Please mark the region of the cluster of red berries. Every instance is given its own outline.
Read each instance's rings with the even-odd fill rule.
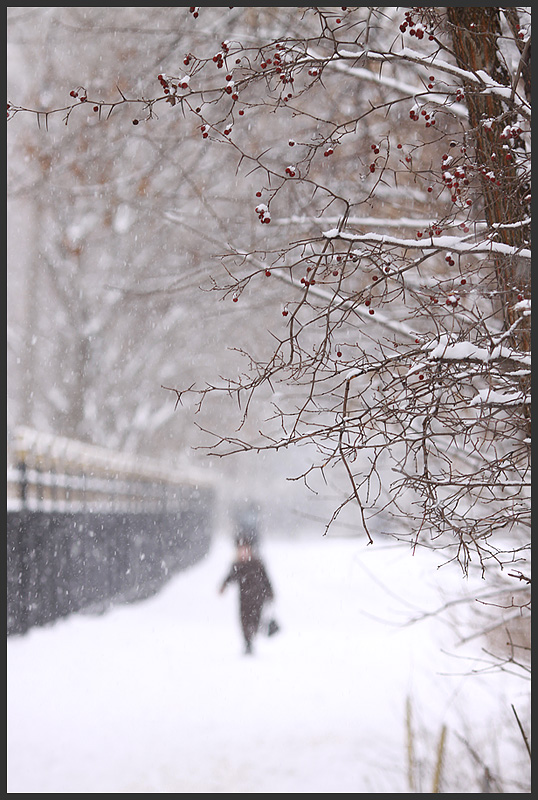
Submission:
[[[70,92],[70,96],[74,98],[79,98],[77,99],[81,102],[86,102],[87,100],[87,93],[84,87],[78,87],[77,89]]]
[[[497,176],[494,171],[488,169],[484,166],[479,168],[480,174],[486,179],[490,181],[491,183],[495,183],[497,186],[501,186],[501,181]]]
[[[453,163],[453,158],[445,153],[442,158],[442,179],[445,187],[451,190],[451,198],[452,202],[456,202],[462,191],[460,185],[465,186],[469,185],[470,166],[466,165],[461,165],[457,166],[451,171],[447,168]],[[466,205],[472,205],[472,200],[466,199]]]
[[[165,94],[170,94],[171,91],[175,93],[178,88],[187,89],[189,86],[189,77],[187,76],[178,79],[174,78],[169,78],[164,74],[159,74],[157,77]]]
[[[275,51],[272,57],[265,58],[260,62],[260,67],[265,70],[268,66],[273,65],[276,73],[279,74],[282,72],[282,60],[279,52],[278,51],[282,45],[276,44]]]
[[[194,18],[197,18],[199,14],[199,8],[201,7],[189,7],[189,10],[191,14],[192,14]]]
[[[219,69],[223,68],[224,64],[224,57],[222,53],[223,52],[218,52],[218,53],[214,55],[212,61],[216,64]]]
[[[409,10],[405,12],[405,19],[399,26],[401,33],[405,33],[409,27],[409,35],[414,36],[418,39],[423,39],[427,32],[424,29],[421,23],[415,23],[413,19],[412,12]],[[435,39],[431,31],[428,35],[430,40]]]
[[[376,144],[372,144],[371,147],[372,150],[375,155],[379,154],[380,152],[379,146]],[[371,165],[370,163],[369,169],[371,173],[374,173],[376,169],[376,164],[374,161]]]
[[[445,299],[445,304],[454,308],[459,304],[460,299],[456,294],[451,294]],[[429,297],[430,302],[434,304],[438,304],[439,302],[438,298],[434,296]],[[466,282],[464,278],[461,283],[465,284]],[[416,340],[417,343],[420,340]]]
[[[270,57],[262,56],[262,59],[260,63],[260,67],[263,71],[272,66],[275,74],[280,77],[281,82],[284,84],[294,84],[294,79],[292,74],[286,74],[282,59],[279,51],[285,49],[285,45],[277,43],[274,51]],[[281,98],[285,102],[292,98],[293,94],[288,92],[287,96]]]
[[[499,138],[503,141],[517,138],[522,132],[522,128],[516,125],[512,126],[509,125],[505,127],[501,133]]]
[[[233,87],[233,82],[231,82],[225,87],[225,92],[230,95],[231,95],[232,100],[236,101],[236,100],[240,99],[236,91],[235,93]],[[229,76],[230,81],[231,81],[231,76]]]
[[[293,165],[289,165],[291,166],[286,167],[285,172],[289,177],[295,177],[296,173],[296,167]]]
[[[212,59],[213,61],[219,69],[223,68],[225,65],[225,59],[229,52],[229,46],[224,40],[221,44],[221,51],[217,52]]]
[[[434,224],[434,225],[429,226],[427,230],[425,231],[427,235],[432,236],[434,235],[438,236],[442,234],[443,230],[442,228]],[[422,238],[424,231],[417,231],[416,236],[418,238]]]
[[[409,118],[414,121],[419,121],[420,117],[424,118],[426,127],[434,126],[436,122],[434,113],[424,108],[420,109],[416,103],[411,109],[409,113]]]
[[[259,219],[262,224],[270,224],[271,218],[267,204],[260,203],[262,204],[257,205],[255,209]]]

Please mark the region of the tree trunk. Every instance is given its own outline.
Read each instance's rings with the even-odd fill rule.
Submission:
[[[527,247],[530,237],[530,190],[523,182],[514,163],[514,159],[500,135],[506,126],[516,122],[516,114],[498,96],[478,90],[470,84],[463,82],[471,129],[474,133],[476,164],[481,171],[485,218],[489,227],[496,231],[496,240],[514,247]],[[506,87],[511,87],[510,77],[499,57],[497,41],[501,32],[499,7],[447,7],[447,15],[451,30],[453,50],[459,67],[471,71],[483,70],[494,80]],[[530,298],[531,273],[529,260],[513,256],[506,257],[495,255],[495,264],[501,311],[505,328],[509,329],[521,314],[515,307],[520,297]],[[530,328],[529,317],[523,317],[513,335],[511,344],[519,349],[530,351]]]

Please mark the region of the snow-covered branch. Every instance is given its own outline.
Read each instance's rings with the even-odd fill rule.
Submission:
[[[531,250],[525,247],[517,247],[487,239],[479,241],[470,241],[450,236],[429,236],[427,242],[415,239],[407,239],[374,233],[356,234],[334,228],[323,232],[324,238],[332,240],[340,240],[356,244],[368,244],[383,247],[389,247],[393,246],[401,248],[426,251],[431,250],[442,252],[448,250],[463,255],[489,254],[496,253],[506,256],[516,256],[531,260]]]

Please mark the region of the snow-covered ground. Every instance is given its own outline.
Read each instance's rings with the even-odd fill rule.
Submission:
[[[101,616],[77,615],[8,640],[8,792],[13,793],[390,793],[409,793],[406,774],[405,701],[410,696],[417,726],[430,732],[424,745],[432,760],[442,723],[448,724],[447,760],[456,741],[454,732],[467,724],[476,740],[485,743],[487,758],[500,746],[491,724],[500,705],[523,702],[525,687],[508,676],[468,674],[473,664],[442,653],[454,647],[455,635],[437,616],[410,627],[402,624],[422,610],[433,610],[442,604],[441,584],[454,593],[473,590],[452,566],[438,571],[431,555],[378,545],[367,547],[361,539],[337,539],[315,533],[296,539],[266,539],[261,550],[276,591],[280,633],[271,638],[258,638],[254,656],[243,656],[234,586],[221,596],[216,592],[234,554],[229,537],[218,536],[204,561],[173,578],[159,594],[143,602],[116,607]],[[423,792],[431,792],[426,766]]]

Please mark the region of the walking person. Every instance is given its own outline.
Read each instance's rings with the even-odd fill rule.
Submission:
[[[252,654],[253,640],[259,629],[262,612],[264,604],[274,599],[273,589],[265,567],[259,556],[253,551],[253,539],[247,535],[239,535],[236,540],[237,549],[235,559],[229,571],[220,588],[221,595],[230,583],[237,583],[239,587],[239,598],[240,620],[245,646],[245,654]]]

